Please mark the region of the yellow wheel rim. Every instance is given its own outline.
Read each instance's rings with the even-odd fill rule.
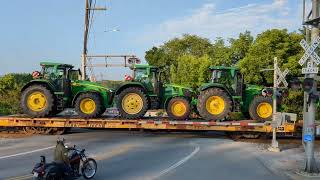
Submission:
[[[218,96],[211,96],[211,97],[207,99],[206,104],[206,108],[209,113],[214,115],[218,115],[222,113],[223,112],[225,108],[225,104],[224,99]]]
[[[259,117],[263,118],[267,118],[271,116],[272,116],[273,111],[272,106],[268,103],[265,102],[261,103],[258,105],[256,110]]]
[[[27,104],[28,108],[32,110],[32,111],[39,112],[45,109],[47,105],[47,101],[46,96],[41,92],[38,91],[34,92],[28,96],[27,100]]]
[[[174,102],[171,106],[171,111],[174,116],[180,117],[184,115],[186,113],[187,109],[186,105],[182,102],[181,101],[178,101]]]
[[[141,97],[141,96],[135,93],[127,93],[122,100],[122,107],[124,111],[128,114],[134,115],[132,114],[137,114],[142,110],[144,103],[143,105],[143,101]]]
[[[89,98],[84,98],[86,99],[82,99],[80,103],[80,108],[81,112],[85,113],[86,114],[90,114],[94,112],[96,108],[96,104],[95,101]]]

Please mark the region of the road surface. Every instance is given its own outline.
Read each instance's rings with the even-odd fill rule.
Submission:
[[[94,157],[98,163],[98,171],[94,179],[101,180],[139,180],[150,179],[169,180],[173,179],[190,180],[226,179],[231,180],[239,180],[243,179],[248,180],[280,180],[288,178],[280,174],[272,172],[256,155],[247,148],[247,143],[235,142],[223,136],[216,134],[182,133],[152,132],[145,132],[118,130],[78,130],[63,136],[71,145],[75,144],[80,148],[85,148],[87,155]],[[0,139],[0,179],[20,180],[31,178],[30,172],[34,164],[39,161],[39,155],[46,155],[47,161],[51,161],[54,147],[57,136],[33,136],[28,137],[9,139]]]

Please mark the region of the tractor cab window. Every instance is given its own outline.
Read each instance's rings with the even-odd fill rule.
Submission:
[[[70,69],[68,74],[69,78],[72,82],[79,80],[81,76],[81,74],[80,70],[78,70]]]
[[[55,79],[55,70],[54,66],[43,66],[42,69],[42,73],[44,78],[47,79]]]
[[[66,69],[64,68],[58,68],[57,70],[57,74],[56,72],[57,79],[61,79],[66,78]]]
[[[151,76],[152,82],[152,86],[155,87],[157,86],[158,78],[158,70],[156,69],[151,69]]]
[[[138,81],[139,81],[143,79],[148,78],[148,76],[146,70],[147,69],[138,69],[140,68],[134,70],[134,79]]]
[[[212,73],[212,82],[214,83],[218,83],[228,85],[226,84],[231,85],[232,83],[231,84],[232,79],[233,79],[231,74],[230,71],[220,70],[213,70]]]

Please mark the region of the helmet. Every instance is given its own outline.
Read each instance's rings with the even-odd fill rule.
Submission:
[[[57,140],[57,144],[60,143],[64,144],[65,140],[64,138],[58,137]]]

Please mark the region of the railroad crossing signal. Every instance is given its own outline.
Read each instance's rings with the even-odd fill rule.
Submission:
[[[275,86],[278,87],[279,87],[282,82],[284,86],[284,87],[288,87],[288,84],[285,78],[286,76],[289,72],[289,71],[290,70],[286,69],[282,72],[278,66],[277,65],[275,70],[278,78],[277,79],[275,82]]]
[[[302,74],[317,74],[319,70],[319,68],[318,67],[314,67],[314,64],[319,65],[320,63],[320,58],[315,51],[319,45],[320,43],[320,38],[319,36],[313,41],[312,42],[310,47],[307,42],[303,39],[304,40],[301,40],[300,44],[303,48],[305,51],[304,55],[303,56],[299,61],[299,63],[302,67],[305,63],[307,63],[307,67],[306,68],[302,68]],[[311,58],[311,61],[308,61],[309,58]]]

